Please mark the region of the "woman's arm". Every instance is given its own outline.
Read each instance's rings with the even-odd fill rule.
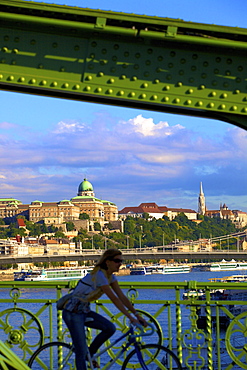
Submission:
[[[134,314],[141,323],[145,326],[147,325],[146,321],[142,317],[136,310],[132,304],[123,292],[120,287],[118,283],[118,281],[114,281],[111,285],[112,288],[120,300],[126,308]]]
[[[101,287],[102,291],[104,292],[113,303],[119,310],[121,312],[128,318],[129,318],[131,322],[136,323],[139,321],[132,316],[131,315],[125,307],[125,306],[120,299],[113,291],[109,285],[104,285],[102,286]]]

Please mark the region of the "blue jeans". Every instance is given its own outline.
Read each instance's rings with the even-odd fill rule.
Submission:
[[[86,361],[87,347],[85,331],[85,326],[92,328],[102,330],[94,339],[89,349],[91,355],[95,354],[101,345],[107,340],[115,333],[116,329],[115,325],[107,319],[93,311],[91,311],[88,313],[74,313],[64,309],[63,312],[63,318],[70,332],[73,343],[75,349],[76,363],[76,370],[87,370]],[[86,318],[92,318],[93,320],[88,322],[84,323]]]

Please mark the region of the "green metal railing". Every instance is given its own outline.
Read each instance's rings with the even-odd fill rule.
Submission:
[[[144,316],[156,325],[156,331],[151,341],[161,342],[177,353],[185,369],[212,369],[247,369],[247,287],[245,283],[210,283],[190,281],[169,283],[121,282],[120,284],[136,307],[142,311]],[[9,281],[0,283],[0,340],[10,349],[26,364],[34,351],[44,343],[56,340],[71,341],[69,334],[63,322],[61,311],[56,310],[56,300],[69,289],[75,285],[76,281],[64,282],[19,282]],[[114,322],[118,329],[122,331],[126,328],[124,317],[109,300],[103,299],[93,304],[93,308]],[[183,295],[185,291],[190,292],[187,296]],[[89,337],[95,335],[90,330]],[[114,350],[108,354],[114,356]]]

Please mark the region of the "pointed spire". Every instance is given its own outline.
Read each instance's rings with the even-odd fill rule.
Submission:
[[[200,195],[204,195],[203,191],[202,182],[200,182]]]

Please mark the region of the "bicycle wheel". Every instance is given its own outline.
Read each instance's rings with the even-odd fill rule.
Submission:
[[[147,370],[182,370],[182,367],[178,358],[172,351],[165,347],[157,344],[150,344],[144,345],[138,344],[139,351],[146,366]],[[144,367],[140,364],[140,359],[136,350],[133,350],[126,358],[122,366],[122,370],[129,369],[143,369]]]
[[[72,350],[72,346],[66,343],[62,342],[52,342],[44,345],[39,348],[34,352],[29,361],[28,364],[29,367],[34,370],[39,370],[43,369],[48,370],[70,370],[75,369],[75,355]]]

